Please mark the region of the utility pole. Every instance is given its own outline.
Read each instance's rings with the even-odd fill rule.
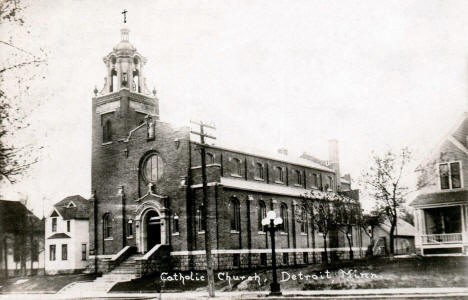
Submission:
[[[205,242],[206,260],[207,268],[208,290],[210,297],[215,297],[214,280],[214,275],[213,264],[211,254],[211,241],[213,240],[210,227],[212,219],[211,213],[208,207],[207,185],[206,166],[206,148],[205,138],[216,139],[214,136],[209,135],[205,133],[205,128],[216,129],[214,126],[206,124],[202,122],[189,121],[201,127],[199,132],[191,131],[191,133],[200,136],[200,145],[202,177],[203,205],[203,209],[202,215],[205,217],[201,220],[204,228],[205,234]]]

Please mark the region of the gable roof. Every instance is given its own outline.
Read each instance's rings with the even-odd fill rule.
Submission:
[[[420,170],[424,164],[430,160],[436,155],[438,155],[439,150],[445,142],[449,141],[462,151],[466,152],[468,146],[468,142],[466,138],[468,134],[468,112],[463,112],[454,124],[450,129],[438,142],[435,147],[430,150],[430,152],[426,153],[422,160],[418,164],[415,171]]]
[[[89,201],[79,195],[72,195],[74,196],[69,196],[63,199],[54,205],[55,210],[61,215],[64,220],[77,219],[89,219]],[[70,202],[74,202],[75,206],[69,206]]]
[[[416,232],[415,227],[401,218],[397,218],[397,226],[395,230],[395,236],[414,236]],[[388,233],[389,233],[391,228],[390,224],[388,220],[387,220],[379,226],[381,227],[381,228]]]
[[[228,151],[240,154],[252,156],[272,160],[284,163],[288,163],[293,165],[305,167],[328,172],[331,173],[335,173],[335,171],[330,168],[312,160],[307,159],[303,157],[294,157],[290,155],[286,155],[278,153],[271,152],[252,148],[248,150],[246,146],[241,149],[237,148],[230,145],[224,145],[218,142],[215,144],[207,144],[206,146],[210,148]],[[194,144],[200,144],[196,140],[191,140]]]
[[[30,211],[20,202],[18,201],[0,200],[0,230],[7,232],[15,232],[26,229],[25,225],[26,226],[30,226],[30,224],[34,224],[35,231],[44,231],[44,223]]]

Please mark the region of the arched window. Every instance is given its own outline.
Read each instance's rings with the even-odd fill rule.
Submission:
[[[308,231],[308,224],[306,208],[304,207],[302,207],[301,210],[301,233],[307,233]]]
[[[264,171],[263,164],[259,163],[256,163],[255,173],[255,177],[258,179],[262,179],[263,181],[264,177]]]
[[[214,158],[214,154],[207,152],[205,157],[206,159],[206,164],[213,164],[215,163]]]
[[[103,217],[103,233],[104,239],[113,237],[112,236],[112,222],[110,213],[106,213]]]
[[[110,90],[108,91],[113,92],[117,89],[117,73],[115,69],[112,69],[111,74]]]
[[[110,121],[109,119],[105,121],[103,128],[103,141],[104,143],[112,141],[112,126],[111,119]]]
[[[286,204],[284,203],[282,203],[281,206],[280,215],[283,221],[282,226],[282,231],[287,233],[288,231],[289,226],[288,212],[288,208]]]
[[[238,199],[236,198],[232,198],[231,201],[230,206],[231,204],[231,230],[238,231],[240,231],[240,203]]]
[[[295,170],[294,174],[295,173],[296,184],[298,185],[302,185],[302,175],[300,171],[299,170]]]
[[[147,157],[144,159],[142,170],[144,179],[148,182],[150,182],[154,183],[159,180],[162,176],[164,167],[163,164],[162,158],[157,154],[152,154]]]
[[[139,81],[139,71],[137,70],[136,69],[133,73],[133,77],[131,89],[133,90],[131,91],[135,91],[139,93],[141,92]]]
[[[260,200],[258,206],[258,231],[265,231],[265,227],[262,225],[262,221],[266,216],[266,206],[264,201]]]
[[[242,165],[240,159],[236,158],[233,158],[232,161],[232,165],[233,169],[232,170],[232,174],[235,175],[241,176],[242,172]]]
[[[284,182],[284,175],[283,168],[278,166],[279,167],[274,168],[276,169],[277,177],[277,181],[280,182]]]

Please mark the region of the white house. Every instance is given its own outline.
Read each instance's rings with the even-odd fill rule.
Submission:
[[[47,274],[68,273],[80,272],[86,268],[88,264],[89,238],[89,201],[78,195],[67,197],[54,205],[54,208],[46,220],[45,227],[45,243],[46,257],[45,270]]]
[[[418,168],[420,183],[424,186],[417,197],[411,204],[415,209],[415,222],[417,233],[415,241],[417,252],[422,255],[468,255],[468,249],[468,129],[468,113],[465,112],[455,125],[436,147],[431,154]]]

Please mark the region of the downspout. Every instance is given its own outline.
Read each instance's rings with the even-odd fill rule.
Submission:
[[[292,225],[293,237],[292,235],[293,241],[293,248],[296,249],[296,225],[295,210],[296,204],[295,206],[294,201],[293,199],[292,212]],[[297,255],[296,251],[294,252],[293,253],[294,260],[294,265],[298,264],[297,263]]]
[[[249,270],[251,267],[251,251],[250,251],[252,247],[251,234],[251,227],[250,208],[250,196],[248,195],[247,201],[246,206],[247,204],[247,235],[248,239],[247,243],[248,249],[248,264]]]
[[[97,225],[98,227],[97,220],[97,208],[98,210],[97,202],[97,198],[94,190],[92,194],[93,204],[93,209],[94,229],[94,273],[98,273],[98,234]]]
[[[121,197],[122,209],[122,247],[123,249],[126,245],[126,240],[127,236],[126,231],[126,204],[124,190],[124,186],[121,186],[119,190],[119,193]]]
[[[215,208],[216,220],[219,220],[218,211],[218,196],[219,198],[218,191],[218,184],[215,184],[214,190],[215,188]],[[216,250],[219,250],[219,222],[216,222]],[[217,270],[219,267],[220,260],[220,256],[218,253],[217,258]]]

